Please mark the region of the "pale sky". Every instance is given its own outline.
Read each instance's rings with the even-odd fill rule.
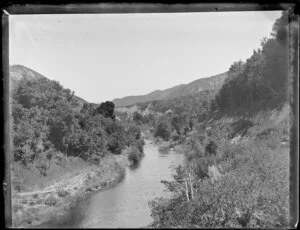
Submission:
[[[180,84],[185,84],[197,79],[226,72],[234,61],[245,60],[251,56],[254,49],[259,48],[261,39],[269,36],[275,20],[280,17],[281,11],[254,11],[250,12],[231,12],[175,13],[119,14],[77,14],[43,15],[9,15],[9,59],[10,65],[17,64],[23,65],[32,69],[52,80],[57,80],[65,87],[75,91],[76,95],[90,102],[96,103],[132,95],[139,95],[146,94],[158,89],[165,89]]]

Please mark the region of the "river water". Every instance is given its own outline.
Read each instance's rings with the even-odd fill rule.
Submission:
[[[133,168],[127,168],[125,177],[118,185],[108,190],[92,194],[84,200],[78,203],[76,207],[70,211],[66,217],[56,223],[52,223],[50,227],[94,228],[133,228],[144,227],[151,223],[152,219],[150,215],[150,209],[148,205],[149,201],[157,197],[168,196],[168,194],[165,190],[164,186],[159,181],[171,179],[172,172],[169,166],[176,165],[183,163],[183,154],[178,153],[171,151],[159,151],[157,146],[146,140],[144,148],[145,157],[141,160],[140,164]]]

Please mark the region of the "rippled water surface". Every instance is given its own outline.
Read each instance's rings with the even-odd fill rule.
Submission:
[[[159,182],[162,180],[171,179],[171,173],[170,166],[182,163],[183,159],[183,155],[172,151],[163,152],[159,151],[157,146],[152,144],[147,141],[144,147],[145,156],[137,167],[133,168],[127,168],[125,178],[114,188],[94,194],[82,201],[62,220],[51,227],[95,228],[142,227],[151,223],[152,219],[150,215],[150,209],[147,203],[156,197],[168,195],[164,191],[164,186]]]

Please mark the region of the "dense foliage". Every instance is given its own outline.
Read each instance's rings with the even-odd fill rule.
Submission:
[[[46,78],[36,79],[31,79],[23,78],[19,83],[12,93],[12,127],[13,147],[12,151],[15,160],[25,165],[33,164],[35,167],[40,168],[43,175],[50,165],[51,159],[56,158],[67,161],[68,156],[75,156],[80,157],[86,161],[97,163],[106,155],[110,153],[119,155],[126,146],[136,145],[135,141],[139,141],[141,137],[139,128],[133,125],[128,128],[115,119],[114,108],[114,104],[108,101],[100,104],[98,107],[88,103],[81,104],[71,91],[62,87],[57,81],[51,81]]]
[[[158,123],[154,132],[154,136],[156,137],[160,137],[166,141],[168,141],[171,135],[172,129],[170,121],[165,117],[163,117]]]
[[[163,198],[159,198],[150,202],[152,216],[154,219],[152,226],[161,228],[178,227],[190,228],[194,227],[201,228],[205,227],[210,228],[278,228],[287,227],[289,222],[289,205],[288,201],[289,187],[289,162],[287,152],[273,151],[260,141],[246,138],[237,143],[230,143],[226,138],[218,142],[218,147],[216,151],[216,156],[212,155],[205,156],[201,151],[195,151],[184,167],[181,165],[175,168],[174,179],[171,181],[162,181],[173,195],[171,199]]]
[[[157,101],[153,101],[149,103],[144,103],[138,104],[140,110],[135,112],[128,117],[137,125],[145,125],[153,131],[154,137],[160,137],[166,141],[170,139],[177,140],[178,137],[184,136],[195,127],[195,124],[201,122],[208,120],[211,115],[211,107],[214,103],[213,99],[216,92],[212,90],[211,91],[205,90],[207,91],[202,91],[195,94],[173,99]],[[119,112],[117,116],[122,117],[122,121],[126,121],[126,116]],[[145,112],[148,110],[149,108],[149,112]]]
[[[105,102],[100,104],[100,106],[95,109],[94,114],[94,115],[99,114],[100,114],[106,118],[108,118],[115,119],[114,110],[115,106],[113,102],[107,101]]]
[[[229,70],[229,76],[216,98],[217,105],[222,113],[234,111],[245,108],[250,109],[264,109],[268,107],[274,108],[282,104],[287,100],[288,94],[288,44],[287,40],[288,34],[288,12],[283,12],[282,17],[277,20],[273,27],[272,33],[272,37],[268,39],[264,38],[261,43],[261,48],[253,51],[253,55],[244,63],[240,61],[233,63]]]

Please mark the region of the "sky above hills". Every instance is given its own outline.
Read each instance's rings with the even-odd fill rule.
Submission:
[[[90,102],[98,103],[105,101],[132,95],[142,95],[158,89],[166,89],[176,85],[188,83],[199,78],[212,76],[226,71],[234,61],[245,60],[250,57],[254,49],[259,48],[261,39],[269,36],[274,22],[281,15],[280,11],[255,11],[251,12],[185,13],[153,14],[124,14],[32,15],[9,15],[9,57],[10,65],[17,64],[24,65],[42,74],[50,79],[59,81],[64,87],[74,90],[76,95]]]

